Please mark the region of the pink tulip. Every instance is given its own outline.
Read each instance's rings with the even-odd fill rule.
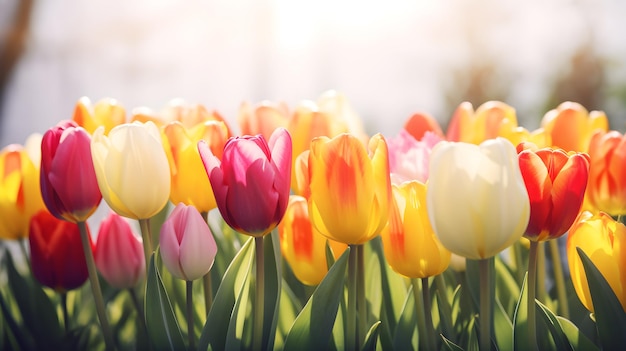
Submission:
[[[212,268],[217,251],[217,246],[207,223],[195,207],[179,203],[162,225],[160,235],[160,250],[163,262],[172,275],[180,279],[191,281],[198,279],[207,273]]]
[[[391,179],[394,184],[399,184],[405,181],[412,180],[417,180],[423,183],[428,179],[430,154],[432,149],[439,141],[444,140],[438,135],[429,131],[426,132],[421,140],[417,141],[410,133],[402,129],[397,137],[387,139],[389,154],[389,159]]]
[[[121,289],[134,287],[137,283],[145,274],[145,263],[142,240],[134,234],[128,222],[118,214],[111,212],[111,214],[101,222],[97,241],[94,254],[96,266],[103,277],[111,286]]]
[[[292,158],[292,143],[290,135],[284,128],[278,128],[273,133],[268,143],[261,135],[230,138],[225,146],[222,161],[215,157],[205,142],[201,141],[198,146],[202,160],[212,186],[219,210],[226,223],[239,232],[256,237],[260,237],[267,234],[278,225],[284,215],[289,200]]]
[[[44,134],[41,147],[41,164],[40,183],[43,200],[47,208],[55,217],[72,222],[84,222],[97,209],[102,197],[97,181],[91,154],[91,139],[89,134],[81,127],[70,121],[64,121],[49,130]]]

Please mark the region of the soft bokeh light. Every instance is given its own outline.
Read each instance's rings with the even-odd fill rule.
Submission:
[[[622,44],[624,3],[617,0],[530,2],[395,0],[385,2],[361,1],[218,0],[214,1],[93,1],[59,0],[34,3],[30,31],[23,54],[8,82],[0,103],[0,144],[22,141],[30,132],[42,132],[62,118],[70,118],[76,101],[83,95],[97,101],[107,96],[118,99],[129,111],[141,105],[160,110],[175,96],[216,109],[232,122],[242,101],[281,100],[292,106],[304,99],[315,99],[328,88],[342,91],[364,119],[368,133],[395,134],[406,118],[418,111],[429,112],[445,126],[454,108],[463,100],[473,100],[475,107],[487,99],[501,99],[517,109],[520,124],[534,130],[543,114],[565,99],[581,102],[587,109],[605,109],[614,129],[626,129],[626,68],[626,47]],[[3,0],[0,38],[7,37],[11,11],[20,2]]]

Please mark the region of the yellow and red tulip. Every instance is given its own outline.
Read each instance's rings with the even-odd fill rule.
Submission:
[[[381,233],[384,249],[385,257],[389,264],[396,272],[411,278],[426,278],[440,274],[449,266],[451,254],[440,242],[431,226],[426,207],[426,185],[418,181],[410,181],[397,185],[393,185],[393,200],[390,208],[389,221]]]
[[[40,187],[39,161],[41,148],[41,135],[32,135],[24,146],[16,144],[9,145],[0,150],[0,238],[15,240],[27,237],[30,220],[34,215],[45,207],[41,194]],[[35,155],[30,156],[29,148],[35,149]]]
[[[214,155],[206,142],[200,141],[198,145],[199,152],[214,193],[218,208],[225,222],[239,232],[256,237],[264,236],[277,226],[284,214],[288,203],[290,187],[292,160],[292,153],[291,137],[286,129],[279,128],[272,135],[268,143],[262,135],[230,138],[225,145],[221,161]]]
[[[518,146],[520,167],[529,196],[531,209],[529,222],[524,235],[528,240],[543,241],[557,238],[566,233],[578,215],[582,205],[587,184],[589,169],[589,157],[585,154],[572,152],[567,153],[560,149],[544,148],[537,150],[531,145],[523,143]]]
[[[97,239],[94,250],[94,258],[96,266],[101,275],[110,285],[119,289],[132,288],[144,277],[146,271],[143,247],[142,241],[140,237],[134,234],[130,224],[123,218],[112,211],[106,218],[101,221]]]
[[[212,121],[207,121],[186,129],[181,122],[171,122],[163,128],[163,140],[164,148],[168,157],[171,175],[171,189],[170,200],[176,204],[180,202],[196,207],[201,212],[208,212],[217,206],[211,185],[201,160],[197,145],[200,140],[205,140],[216,157],[221,158],[225,144],[230,136],[227,126],[224,122]]]
[[[94,213],[103,198],[99,189],[91,153],[91,137],[83,128],[77,126],[73,121],[65,121],[50,129],[44,134],[41,146],[41,166],[40,181],[42,196],[48,210],[57,218],[73,222],[84,222]]]
[[[55,217],[46,210],[41,210],[31,220],[29,231],[29,238],[31,257],[31,263],[33,275],[42,285],[49,287],[59,292],[63,292],[77,288],[83,285],[88,277],[88,271],[85,256],[83,252],[81,237],[78,225]],[[88,226],[87,227],[89,246],[93,249]]]
[[[621,223],[616,221],[603,211],[595,215],[585,210],[578,217],[570,229],[566,246],[569,267],[573,285],[578,296],[583,305],[590,311],[594,311],[593,305],[584,269],[576,248],[581,248],[606,279],[626,312],[626,227]]]
[[[135,219],[148,219],[156,214],[164,208],[169,199],[171,182],[168,160],[162,145],[161,136],[157,127],[151,122],[144,123],[135,122],[127,124],[123,124],[113,128],[107,136],[104,135],[104,128],[97,129],[93,136],[91,143],[91,152],[98,182],[103,197],[111,209],[123,216]]]
[[[589,145],[589,154],[591,162],[590,167],[588,189],[587,193],[589,202],[592,207],[615,216],[626,214],[626,136],[616,131],[607,132],[598,132],[594,134]]]
[[[528,224],[530,213],[530,205],[528,195],[520,169],[516,149],[508,140],[500,138],[485,141],[479,145],[459,142],[441,142],[436,145],[431,154],[427,198],[427,207],[431,224],[442,244],[451,252],[470,259],[485,259],[494,256],[521,238]]]
[[[351,134],[341,134],[334,138],[320,137],[313,140],[311,144],[309,163],[310,184],[309,213],[313,224],[318,231],[330,239],[349,244],[363,244],[378,235],[387,222],[391,197],[391,191],[387,145],[383,136],[378,134],[371,138],[369,145],[370,156],[360,140]]]

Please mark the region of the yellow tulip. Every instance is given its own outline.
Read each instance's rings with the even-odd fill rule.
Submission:
[[[563,102],[557,108],[547,112],[542,119],[541,124],[552,143],[550,146],[561,148],[567,151],[587,152],[592,135],[597,131],[602,131],[606,132],[608,129],[608,119],[604,112],[598,111],[593,111],[590,113],[580,104],[573,102]]]
[[[4,147],[0,152],[0,238],[15,240],[28,237],[30,220],[36,213],[45,208],[39,185],[40,177],[39,167],[41,135],[33,134],[28,140],[25,146],[14,144]]]
[[[411,278],[425,278],[441,274],[448,266],[452,255],[438,240],[431,226],[426,207],[426,185],[418,181],[410,181],[401,184],[392,186],[393,194],[393,200],[390,209],[389,221],[386,227],[382,230],[381,237],[383,242],[385,256],[389,264],[396,272]]]
[[[580,214],[569,231],[566,247],[570,273],[575,290],[581,302],[592,313],[594,309],[584,269],[576,248],[580,247],[591,260],[608,282],[626,312],[626,227],[621,223],[614,220],[607,214],[603,212],[594,215],[590,212],[586,211]]]
[[[490,258],[511,245],[522,237],[529,221],[530,211],[529,198],[520,169],[516,149],[509,141],[503,138],[489,139],[479,145],[459,142],[441,142],[436,145],[431,154],[427,198],[427,207],[432,226],[442,244],[451,252],[470,259],[483,259]]]
[[[460,141],[474,144],[478,144],[486,140],[495,138],[501,136],[513,135],[515,130],[518,126],[515,109],[509,105],[499,101],[489,101],[479,106],[475,112],[470,102],[464,102],[459,105],[452,118],[447,134],[447,139],[451,141]]]
[[[93,106],[92,105],[90,99],[82,96],[76,104],[73,117],[72,119],[80,126],[84,128],[88,133],[92,134],[99,126],[104,126],[105,130],[104,133],[107,134],[113,127],[126,122],[126,110],[115,99],[109,98],[102,99]]]
[[[318,285],[327,273],[326,250],[326,245],[327,239],[314,229],[310,221],[308,209],[307,201],[304,197],[296,195],[291,195],[289,201],[286,212],[281,222],[278,226],[278,230],[280,238],[281,250],[283,256],[289,264],[298,280],[307,285]],[[333,246],[333,256],[338,258],[347,247],[347,245],[334,242],[337,246]]]
[[[130,124],[122,124],[112,129],[108,136],[104,136],[104,128],[100,127],[94,132],[91,143],[91,151],[99,187],[106,202],[115,212],[123,216],[135,219],[147,219],[158,213],[167,203],[170,193],[170,171],[167,157],[162,145],[160,132],[153,122],[142,123],[134,122]]]
[[[203,122],[191,128],[185,128],[182,123],[175,121],[165,126],[163,130],[163,140],[164,148],[168,157],[171,175],[171,188],[170,201],[175,204],[182,203],[193,206],[200,212],[207,212],[217,207],[214,195],[196,144],[201,140],[205,140],[215,155],[220,159],[223,152],[224,146],[230,135],[225,122],[211,121]]]
[[[330,239],[349,244],[363,244],[378,235],[387,222],[391,197],[391,188],[389,174],[388,149],[385,139],[378,133],[369,141],[370,157],[365,147],[356,137],[350,134],[341,134],[334,138],[320,137],[312,140],[309,159],[310,188],[309,209],[312,223],[319,232]]]

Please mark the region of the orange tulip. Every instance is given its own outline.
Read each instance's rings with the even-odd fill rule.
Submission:
[[[439,124],[436,119],[429,114],[425,113],[415,113],[406,121],[404,125],[404,129],[410,134],[418,141],[422,139],[425,133],[429,131],[434,133],[441,138],[445,137]]]
[[[170,200],[175,204],[182,203],[193,206],[200,212],[208,212],[217,206],[211,185],[201,160],[197,145],[200,140],[205,140],[214,155],[221,159],[226,142],[230,136],[226,123],[215,121],[206,121],[188,129],[180,122],[176,121],[170,123],[163,128],[163,145],[169,161],[171,178],[171,187]]]
[[[41,135],[32,135],[24,146],[13,144],[7,146],[0,151],[0,238],[14,240],[28,237],[30,219],[45,206],[42,197],[39,184],[40,178],[39,166]],[[29,154],[32,148],[34,155]]]
[[[530,240],[537,241],[543,241],[558,238],[566,232],[578,215],[582,204],[587,183],[589,166],[589,159],[587,155],[573,152],[568,154],[560,149],[543,148],[535,151],[531,144],[530,148],[524,149],[528,144],[518,144],[520,169],[527,189],[531,207],[530,219],[524,236]]]
[[[454,113],[447,132],[447,139],[451,141],[460,141],[475,144],[479,144],[488,139],[492,139],[500,136],[504,136],[517,128],[518,124],[514,108],[500,101],[490,101],[482,104],[475,112],[471,103],[467,102],[462,102]]]
[[[588,189],[588,198],[591,206],[612,215],[622,215],[626,214],[626,135],[623,135],[616,131],[607,132],[598,132],[594,134],[589,145],[589,155],[591,160]]]
[[[545,114],[542,120],[541,125],[549,136],[553,146],[569,151],[587,152],[590,140],[593,134],[599,130],[604,131],[608,131],[608,120],[604,112],[598,111],[593,111],[590,113],[580,104],[573,102],[563,102],[557,108],[550,111]]]
[[[382,231],[381,235],[384,247],[385,256],[390,266],[397,272],[411,278],[425,278],[441,274],[448,266],[452,255],[439,241],[431,225],[426,208],[426,185],[418,181],[409,181],[398,186],[393,184],[393,200],[390,208],[389,221],[387,225]]]
[[[289,264],[298,280],[307,285],[318,285],[327,273],[326,250],[326,245],[327,239],[314,229],[311,223],[308,210],[307,200],[303,197],[296,195],[291,195],[289,201],[286,212],[281,222],[278,226],[278,230],[280,238],[281,249],[283,256]],[[338,258],[347,247],[347,245],[335,242],[337,246],[333,247],[333,256]]]
[[[269,140],[273,132],[280,127],[286,128],[288,124],[289,112],[287,105],[284,103],[277,103],[269,101],[263,101],[255,106],[245,102],[241,105],[239,110],[238,119],[242,135],[254,135],[261,134],[267,140]]]
[[[626,312],[626,228],[623,224],[612,219],[608,214],[601,212],[595,215],[586,211],[580,214],[570,229],[567,242],[567,255],[571,277],[576,292],[581,302],[592,313],[594,309],[583,265],[576,248],[580,247],[591,260],[607,281]]]
[[[312,223],[319,232],[330,239],[349,244],[362,244],[374,238],[387,223],[391,193],[387,144],[382,135],[378,134],[371,138],[369,143],[370,155],[358,138],[350,134],[342,134],[332,139],[321,137],[314,139],[311,144],[309,160],[310,188],[309,209]]]
[[[302,196],[309,199],[310,194],[310,190],[309,186],[310,180],[309,169],[308,164],[309,160],[310,150],[306,150],[296,157],[293,165],[293,169],[292,173],[294,176],[292,179],[292,188],[295,194]]]
[[[85,129],[88,133],[92,134],[100,126],[104,126],[106,135],[113,127],[126,122],[126,110],[115,99],[109,98],[102,99],[93,106],[91,104],[89,97],[82,97],[76,104],[72,120]]]

